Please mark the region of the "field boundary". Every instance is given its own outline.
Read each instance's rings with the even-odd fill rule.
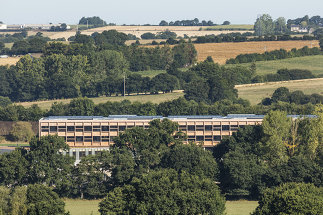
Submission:
[[[323,80],[323,78],[313,78],[311,79],[303,79],[295,80],[283,81],[271,82],[267,82],[257,83],[249,84],[235,85],[235,88],[239,88],[250,87],[256,86],[271,85],[279,84],[284,83],[290,83],[301,82],[310,81]]]

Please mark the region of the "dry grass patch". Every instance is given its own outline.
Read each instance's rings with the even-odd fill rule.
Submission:
[[[236,88],[238,91],[239,97],[245,99],[249,100],[253,105],[260,103],[262,99],[266,98],[267,97],[271,97],[273,93],[277,88],[282,87],[286,87],[291,91],[301,90],[302,91],[306,94],[310,94],[317,93],[321,95],[323,95],[323,78],[318,78],[316,79],[308,79],[289,81],[275,82],[261,83],[255,84],[237,85]]]
[[[7,58],[0,58],[0,66],[11,65],[15,65],[20,59],[20,57],[9,57]]]
[[[194,44],[196,49],[198,53],[198,61],[204,61],[208,56],[212,56],[214,61],[221,64],[225,64],[226,60],[231,58],[235,58],[238,54],[259,53],[263,53],[266,51],[271,51],[281,49],[291,50],[291,49],[295,48],[299,49],[305,46],[312,47],[319,47],[319,41],[264,41],[260,42],[250,42],[228,43],[214,43],[198,44]]]

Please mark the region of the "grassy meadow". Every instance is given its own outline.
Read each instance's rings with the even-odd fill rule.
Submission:
[[[69,211],[71,215],[99,215],[98,209],[98,205],[101,200],[91,200],[71,199],[66,199],[64,200],[66,205],[65,207],[66,211]],[[240,201],[227,201],[226,203],[227,215],[249,215],[258,206],[258,202],[256,201],[238,200]]]
[[[301,90],[302,91],[306,94],[310,94],[317,93],[321,95],[323,95],[323,78],[320,78],[316,79],[308,79],[289,81],[275,82],[261,83],[255,84],[237,85],[236,88],[238,91],[239,97],[245,99],[249,100],[253,105],[260,103],[263,98],[270,97],[277,88],[282,87],[286,87],[291,91]]]
[[[125,99],[130,101],[133,102],[139,102],[144,103],[148,102],[157,103],[157,104],[162,102],[169,101],[176,99],[184,95],[185,94],[181,91],[175,91],[171,93],[152,95],[149,94],[145,95],[134,95],[126,96]],[[56,100],[38,101],[28,102],[24,102],[14,103],[17,105],[21,105],[25,107],[29,107],[33,105],[33,104],[37,104],[42,110],[50,109],[51,105],[55,102],[61,102],[65,104],[69,103],[72,99],[60,99]],[[102,97],[90,98],[95,104],[104,103],[108,101],[113,102],[120,102],[124,100],[124,96],[119,96],[105,97],[106,96]]]
[[[147,70],[145,71],[133,72],[133,74],[138,74],[144,76],[142,77],[147,77],[152,78],[159,74],[164,73],[166,73],[166,70]]]

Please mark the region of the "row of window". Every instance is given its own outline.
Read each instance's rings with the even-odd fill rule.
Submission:
[[[70,142],[114,142],[114,140],[115,136],[66,136],[68,137],[64,137],[65,141]],[[188,136],[186,140],[187,141],[221,141],[221,140],[224,136],[218,135],[212,136],[211,134],[210,136],[206,135],[207,136],[199,135],[193,136]]]
[[[119,131],[123,131],[130,128],[131,128],[135,126],[41,126],[41,131],[44,132],[49,132],[53,133],[60,132],[100,132]],[[244,125],[209,125],[180,125],[178,130],[185,131],[231,131],[229,130],[234,131],[238,130],[239,127],[244,127]],[[150,126],[138,126],[146,129]]]

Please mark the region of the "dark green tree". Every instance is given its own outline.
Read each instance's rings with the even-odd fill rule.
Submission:
[[[94,103],[92,100],[85,97],[83,98],[79,98],[73,99],[70,103],[68,107],[69,115],[76,116],[89,116],[93,115],[94,111]]]

